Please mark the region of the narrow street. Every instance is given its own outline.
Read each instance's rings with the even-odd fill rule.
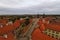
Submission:
[[[34,19],[32,23],[29,27],[27,31],[23,34],[24,37],[18,39],[21,40],[31,40],[31,35],[35,27],[37,27],[37,25],[36,25],[39,19],[37,18],[35,19]]]

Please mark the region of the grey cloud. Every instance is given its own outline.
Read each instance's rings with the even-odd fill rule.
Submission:
[[[3,13],[1,12],[12,13],[23,13],[23,14],[27,13],[28,15],[29,13],[33,14],[31,13],[35,14],[40,13],[40,14],[44,13],[49,14],[60,14],[60,1],[58,0],[52,2],[48,1],[46,3],[46,1],[41,4],[34,6],[23,8],[20,9],[20,8],[15,9],[17,8],[0,8],[0,12]]]

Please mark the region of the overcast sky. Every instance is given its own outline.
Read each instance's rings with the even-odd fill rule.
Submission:
[[[60,0],[0,0],[0,14],[9,14],[7,13],[12,14],[12,13],[15,14],[22,14],[20,13],[25,14],[30,14],[28,13],[35,14],[40,14],[44,13],[49,14],[59,14],[60,12]]]

